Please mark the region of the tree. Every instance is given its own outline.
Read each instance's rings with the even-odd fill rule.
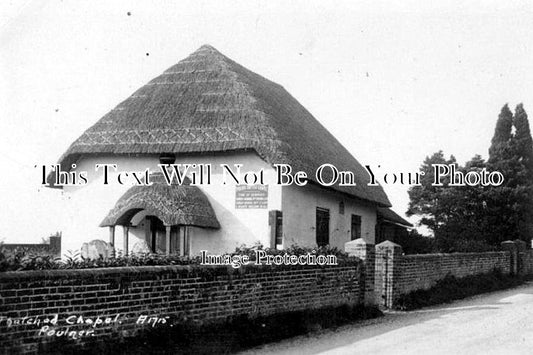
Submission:
[[[520,182],[525,184],[533,182],[533,141],[530,130],[527,113],[525,111],[522,104],[519,104],[516,108],[515,114],[513,122],[515,128],[514,143],[514,150],[517,158],[522,164],[524,168],[524,174]]]
[[[475,170],[479,171],[487,166],[485,162],[478,154],[463,167],[457,164],[453,156],[446,160],[441,150],[430,157],[426,157],[421,169],[425,174],[421,180],[421,186],[414,186],[408,191],[410,198],[409,208],[407,212],[408,216],[415,214],[422,217],[419,224],[427,227],[433,232],[438,250],[445,252],[466,251],[479,251],[491,249],[484,239],[484,224],[481,220],[485,206],[482,196],[482,186],[450,186],[449,178],[442,179],[443,186],[433,186],[434,171],[433,164],[455,164],[457,171],[464,173]]]
[[[500,160],[503,158],[508,158],[509,153],[507,148],[512,137],[513,115],[507,104],[505,104],[502,108],[496,124],[495,132],[491,142],[491,145],[489,149],[489,164],[496,160]]]
[[[533,237],[533,141],[530,130],[527,113],[525,111],[521,103],[516,108],[513,122],[515,129],[514,141],[512,146],[515,154],[515,159],[521,163],[521,168],[517,173],[517,186],[513,192],[514,198],[516,202],[515,209],[518,215],[517,222],[517,233],[520,239],[528,241]]]
[[[530,131],[527,115],[521,103],[516,108],[514,116],[510,119],[513,125],[509,126],[509,115],[510,111],[505,104],[497,122],[495,132],[489,152],[488,169],[501,172],[506,179],[501,186],[488,188],[484,196],[487,206],[487,223],[490,227],[486,237],[492,244],[511,239],[519,239],[529,242],[533,234],[533,142]]]
[[[462,167],[457,165],[457,170],[465,173],[469,171],[486,169],[490,171],[498,171],[503,174],[505,181],[501,186],[449,186],[449,182],[446,178],[442,186],[433,186],[433,164],[451,164],[456,162],[452,155],[448,160],[440,151],[425,159],[420,169],[425,173],[421,181],[421,186],[413,186],[408,190],[410,201],[407,216],[418,214],[422,217],[419,223],[433,231],[438,247],[441,251],[477,251],[497,247],[503,240],[520,239],[529,242],[533,236],[533,141],[526,112],[521,104],[516,107],[514,117],[507,104],[503,107],[499,115],[489,150],[489,158],[487,163],[478,154]]]
[[[442,180],[444,186],[433,186],[434,173],[433,164],[452,164],[456,163],[456,159],[452,156],[448,159],[445,158],[442,151],[438,151],[431,156],[426,157],[420,169],[423,174],[420,180],[421,185],[411,187],[408,191],[410,199],[408,210],[406,213],[407,216],[418,215],[422,216],[419,224],[427,227],[435,233],[440,227],[446,223],[449,217],[449,211],[450,207],[447,196],[449,179],[446,177]]]

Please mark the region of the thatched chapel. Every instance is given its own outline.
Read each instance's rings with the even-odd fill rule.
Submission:
[[[151,252],[165,253],[198,254],[201,249],[212,253],[230,251],[243,244],[250,246],[258,242],[265,246],[281,248],[295,244],[303,246],[330,245],[342,248],[345,242],[359,237],[374,243],[378,208],[391,206],[381,186],[367,186],[368,174],[355,158],[296,100],[281,86],[239,65],[210,46],[205,45],[140,88],[83,133],[60,158],[61,169],[68,170],[75,164],[75,170],[87,172],[87,184],[78,186],[50,186],[62,188],[67,197],[63,230],[65,249],[78,250],[83,242],[95,239],[109,240],[119,251],[132,252],[139,245],[145,245]],[[181,164],[210,165],[210,183],[193,184],[190,172],[182,184],[167,184],[160,171],[159,164]],[[95,164],[116,164],[119,171],[152,171],[150,187],[103,183],[103,169],[95,169]],[[354,172],[356,186],[321,186],[315,179],[315,170],[324,163],[334,164],[338,169]],[[274,164],[289,164],[294,171],[306,171],[309,178],[307,186],[282,186],[276,183]],[[266,184],[249,186],[232,180],[220,164],[234,167],[240,163],[242,171],[263,171]]]

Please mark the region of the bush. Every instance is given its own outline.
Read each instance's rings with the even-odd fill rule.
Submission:
[[[161,265],[184,265],[199,264],[201,260],[197,257],[189,258],[191,257],[170,256],[155,254],[135,254],[127,256],[117,255],[117,257],[108,259],[87,259],[80,257],[79,252],[75,253],[68,252],[64,259],[47,256],[34,255],[24,249],[20,248],[8,253],[0,248],[0,272],[7,271],[41,270],[60,269],[78,269],[108,267],[138,266]]]
[[[251,247],[244,245],[237,247],[233,253],[229,255],[247,255],[251,261],[255,261],[256,253],[257,250],[262,250],[271,255],[282,255],[286,253],[290,255],[303,255],[307,254],[324,255],[333,255],[337,257],[337,259],[341,261],[351,260],[354,258],[349,256],[346,252],[342,251],[335,247],[328,246],[323,246],[311,248],[307,247],[302,247],[294,244],[285,249],[280,250],[269,248],[265,248],[262,244],[258,243]]]
[[[107,259],[86,259],[81,257],[79,252],[74,253],[69,252],[63,260],[49,256],[45,256],[33,255],[26,250],[21,248],[8,253],[0,247],[0,272],[7,271],[41,270],[58,269],[79,269],[113,267],[138,266],[173,265],[200,265],[202,259],[198,256],[190,257],[186,256],[145,253],[139,253],[125,256],[120,253],[115,257]],[[286,253],[293,255],[304,255],[308,253],[318,255],[335,255],[340,265],[357,263],[357,259],[335,248],[327,247],[308,248],[295,245],[283,250],[264,248],[260,243],[250,247],[243,245],[227,255],[248,255],[251,261],[255,260],[255,250],[263,250],[270,255],[277,255]]]
[[[436,240],[438,250],[443,253],[464,252],[481,252],[494,251],[499,250],[497,247],[493,246],[482,240],[454,238],[437,237]]]
[[[32,270],[55,269],[60,259],[49,256],[34,255],[28,252],[28,250],[22,248],[18,248],[13,251],[8,253],[2,248],[0,248],[0,271]]]
[[[395,238],[395,242],[402,246],[403,252],[406,254],[420,254],[443,253],[466,252],[483,252],[500,250],[497,247],[493,246],[482,240],[469,239],[456,235],[451,236],[439,234],[435,237],[427,237],[420,234],[415,230],[411,230],[408,234],[399,236]]]
[[[427,254],[434,253],[438,252],[437,245],[434,238],[421,235],[415,230],[411,230],[408,234],[404,235],[403,234],[394,239],[396,243],[402,246],[402,249],[405,254]]]

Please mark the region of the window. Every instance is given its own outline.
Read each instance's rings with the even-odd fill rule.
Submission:
[[[161,153],[159,159],[160,164],[174,164],[176,159],[175,154],[171,153]]]
[[[318,246],[324,246],[329,244],[329,221],[330,217],[329,210],[323,208],[317,207],[316,212],[316,241]]]
[[[351,240],[355,240],[356,239],[361,238],[361,216],[352,214],[351,217]]]
[[[154,216],[146,216],[146,220],[145,231],[146,235],[145,239],[152,253],[161,253],[165,252],[165,227],[162,221],[158,218]]]
[[[344,203],[342,200],[339,204],[339,213],[340,215],[344,215],[345,207]]]

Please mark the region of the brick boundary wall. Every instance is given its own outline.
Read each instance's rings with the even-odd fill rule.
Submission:
[[[508,252],[500,252],[468,253],[438,254],[412,255],[402,256],[400,264],[400,276],[398,279],[398,293],[403,294],[419,289],[427,289],[431,287],[439,280],[448,275],[452,275],[459,278],[467,276],[488,273],[497,268],[507,275],[510,271],[510,256]]]
[[[401,246],[390,241],[386,241],[376,246],[376,267],[375,290],[378,303],[388,308],[392,308],[399,297],[412,291],[430,288],[439,280],[448,275],[452,275],[460,278],[466,276],[487,273],[497,269],[507,274],[512,273],[512,253],[507,251],[469,253],[403,255]]]
[[[181,323],[192,322],[202,324],[226,320],[234,316],[245,315],[254,316],[348,304],[353,305],[361,303],[363,290],[360,286],[364,277],[362,263],[359,259],[355,265],[318,267],[295,267],[273,268],[269,266],[244,266],[238,269],[222,266],[215,267],[197,266],[160,266],[126,267],[74,270],[27,271],[0,273],[0,351],[6,354],[37,352],[39,343],[51,341],[62,330],[93,332],[79,338],[78,342],[83,343],[89,336],[108,337],[117,331],[126,336],[133,336],[140,328],[153,326],[153,322],[166,322],[167,315]],[[57,333],[51,336],[41,332],[42,326],[50,326],[49,330],[55,329]],[[56,325],[44,322],[53,318],[57,314],[58,320]],[[81,317],[84,321],[91,320],[93,324],[77,324]],[[140,316],[147,316],[144,323],[138,324]],[[95,325],[98,316],[103,323]],[[211,272],[205,273],[207,267]],[[18,321],[25,324],[14,324]]]

